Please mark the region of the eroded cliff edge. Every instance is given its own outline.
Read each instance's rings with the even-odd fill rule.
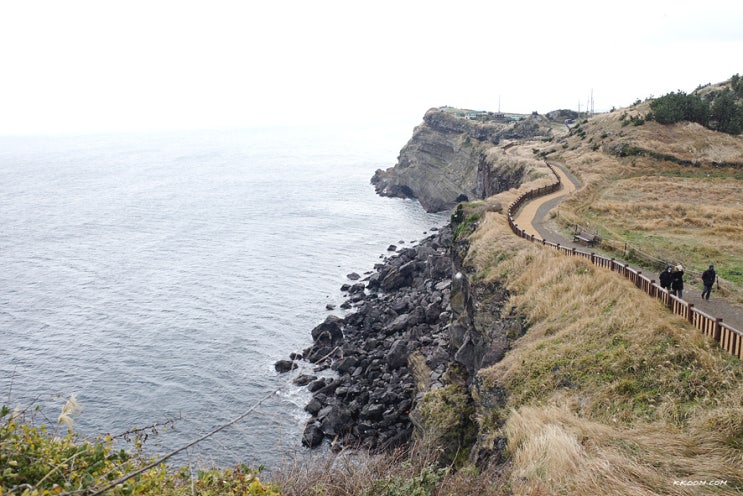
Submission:
[[[502,147],[512,140],[540,138],[551,139],[553,133],[552,122],[542,115],[507,115],[484,112],[476,113],[445,107],[428,109],[422,123],[414,129],[412,137],[402,149],[395,166],[384,170],[378,169],[371,180],[378,194],[385,196],[417,199],[426,211],[435,212],[450,209],[460,202],[485,198],[520,185],[524,178],[524,167],[505,166],[491,153],[494,148]]]
[[[310,416],[302,439],[306,446],[316,446],[328,440],[334,447],[362,446],[375,451],[405,444],[413,438],[439,453],[444,465],[466,454],[476,464],[498,459],[502,448],[497,439],[481,434],[473,419],[501,404],[505,393],[478,386],[478,371],[499,361],[524,330],[523,320],[506,307],[508,293],[499,283],[485,283],[466,262],[469,249],[468,238],[486,212],[503,210],[499,203],[488,201],[470,202],[455,209],[450,224],[415,246],[398,251],[360,281],[342,286],[349,299],[342,307],[354,310],[344,317],[330,316],[312,331],[314,345],[281,364],[283,370],[293,370],[297,358],[313,363],[315,373],[297,376],[297,384],[307,385],[314,397],[306,409]],[[518,138],[551,140],[554,122],[537,115],[506,118],[495,114],[480,113],[474,118],[465,118],[463,113],[448,108],[429,110],[402,151],[397,167],[376,173],[374,181],[380,193],[418,199],[428,211],[440,211],[466,200],[486,198],[545,175],[541,157],[512,148]],[[327,369],[334,371],[328,378],[315,375]]]

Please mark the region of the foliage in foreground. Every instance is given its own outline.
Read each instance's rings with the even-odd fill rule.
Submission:
[[[233,469],[200,471],[194,474],[185,469],[171,471],[163,464],[158,464],[129,479],[127,477],[145,468],[154,461],[143,454],[141,443],[137,443],[132,451],[114,448],[114,439],[109,436],[93,441],[80,438],[72,429],[71,416],[78,408],[73,396],[65,405],[54,432],[50,432],[46,425],[37,426],[26,420],[24,414],[13,412],[5,405],[0,412],[0,496],[94,495],[104,491],[108,495],[154,494],[169,495],[279,495],[279,491],[271,485],[261,482],[256,471],[244,466]],[[64,435],[58,433],[65,426],[67,431]]]
[[[471,466],[455,470],[451,467],[442,467],[437,464],[438,452],[414,441],[412,446],[377,455],[353,451],[346,451],[292,464],[285,464],[271,476],[281,487],[283,493],[287,496],[321,495],[326,496],[461,496],[465,495],[480,496],[499,496],[511,494],[504,476],[504,468],[495,466],[480,470]]]
[[[259,479],[261,469],[255,470],[242,465],[231,469],[215,469],[191,471],[186,468],[174,469],[161,462],[146,470],[155,460],[144,455],[141,438],[135,440],[132,450],[116,449],[111,436],[92,441],[82,438],[72,431],[71,415],[77,411],[74,398],[65,407],[54,432],[44,425],[37,426],[25,413],[12,412],[4,405],[0,414],[0,496],[94,495],[101,494],[111,495],[216,496],[291,496],[298,495],[431,496],[461,494],[493,495],[504,494],[497,475],[472,469],[456,471],[436,466],[433,453],[428,456],[415,449],[415,455],[403,450],[378,456],[358,452],[331,454],[313,462],[307,460],[273,469],[272,483]],[[67,430],[66,435],[59,434],[60,429]]]

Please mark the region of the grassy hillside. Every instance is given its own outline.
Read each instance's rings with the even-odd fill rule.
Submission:
[[[583,182],[585,188],[575,194],[560,207],[559,225],[567,231],[575,224],[587,225],[599,231],[607,242],[603,248],[616,250],[619,257],[636,256],[637,263],[657,272],[665,262],[683,263],[692,283],[698,283],[701,272],[713,262],[719,275],[722,294],[738,304],[743,303],[743,164],[743,138],[712,131],[692,123],[664,125],[649,121],[636,125],[649,110],[647,102],[631,108],[593,117],[573,128],[569,136],[555,143],[536,145],[535,149],[566,166]]]
[[[732,494],[743,490],[743,365],[703,337],[683,319],[675,317],[624,279],[577,258],[564,257],[512,236],[502,213],[488,212],[471,238],[469,262],[474,273],[507,286],[513,311],[524,315],[531,327],[500,363],[480,372],[481,391],[505,390],[507,405],[496,409],[480,409],[478,419],[481,435],[509,440],[508,488],[504,494]],[[721,294],[739,305],[743,300],[743,137],[718,133],[689,122],[665,125],[643,119],[649,109],[648,103],[579,121],[567,134],[549,143],[522,143],[517,153],[531,153],[565,165],[585,186],[561,205],[553,224],[567,234],[578,224],[600,232],[605,242],[601,249],[655,271],[668,262],[684,264],[693,285],[710,262],[715,263],[721,280]],[[511,192],[489,200],[509,204],[517,194]]]
[[[595,267],[580,258],[566,257],[514,237],[505,226],[504,214],[490,212],[471,238],[471,264],[480,272],[487,268],[488,277],[505,283],[512,295],[509,303],[529,321],[531,327],[501,362],[480,372],[484,390],[500,388],[507,392],[507,404],[497,411],[481,410],[478,419],[482,435],[507,438],[511,464],[508,479],[512,494],[698,494],[699,487],[674,485],[674,481],[728,481],[726,486],[709,491],[743,488],[743,365],[704,338],[684,320],[670,315],[662,306],[613,273]],[[500,253],[493,259],[493,247]]]

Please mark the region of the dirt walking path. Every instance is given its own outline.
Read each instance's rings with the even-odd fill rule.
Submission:
[[[537,198],[523,205],[517,213],[514,222],[528,233],[534,234],[543,239],[568,247],[574,247],[581,250],[592,250],[582,244],[576,243],[561,233],[553,219],[549,219],[549,213],[571,194],[580,188],[580,183],[573,175],[559,164],[551,162],[561,179],[562,185],[561,189],[552,194]],[[743,307],[716,296],[714,289],[710,301],[701,299],[701,287],[693,286],[687,283],[683,293],[683,299],[709,315],[721,318],[726,323],[736,329],[743,331]],[[600,254],[600,249],[595,251]]]
[[[574,177],[569,177],[566,171],[560,166],[554,163],[556,173],[560,176],[561,182],[561,188],[557,191],[551,194],[536,198],[522,206],[517,215],[514,221],[520,228],[532,233],[537,234],[544,239],[551,239],[544,236],[536,228],[535,223],[541,224],[544,217],[548,212],[545,212],[543,206],[548,204],[550,210],[567,196],[578,189],[578,184]]]

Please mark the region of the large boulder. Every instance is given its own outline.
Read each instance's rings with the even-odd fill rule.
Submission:
[[[302,444],[308,447],[312,448],[317,446],[321,444],[324,438],[324,434],[322,430],[319,425],[315,422],[306,425],[304,430],[302,440]]]
[[[398,338],[392,345],[386,356],[386,360],[388,365],[391,370],[397,369],[407,365],[408,355],[409,354],[406,341]]]
[[[321,422],[320,428],[325,435],[332,437],[339,435],[343,435],[351,429],[351,423],[352,417],[349,409],[343,406],[337,405],[330,410],[330,411]]]
[[[312,338],[316,342],[324,338],[329,338],[329,342],[327,345],[334,346],[341,342],[343,338],[343,330],[344,322],[342,318],[334,315],[329,315],[324,322],[315,327],[311,332]]]
[[[288,372],[297,368],[298,366],[295,361],[289,360],[278,360],[274,366],[276,371],[280,373],[284,373]]]

